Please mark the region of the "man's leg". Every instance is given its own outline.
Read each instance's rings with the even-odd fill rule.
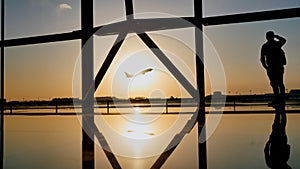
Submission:
[[[267,74],[269,78],[271,87],[272,87],[275,97],[278,97],[279,95],[279,89],[278,80],[276,76],[276,72],[275,74],[274,70],[269,69],[267,72]]]
[[[283,82],[284,68],[285,67],[283,67],[278,70],[281,72],[278,72],[278,82],[280,91],[280,95],[283,97],[285,97],[285,86]]]

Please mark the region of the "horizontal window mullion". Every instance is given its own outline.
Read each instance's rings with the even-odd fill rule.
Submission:
[[[208,17],[204,17],[202,20],[198,18],[193,17],[173,18],[165,18],[143,19],[135,19],[131,21],[123,21],[102,26],[95,27],[93,31],[99,36],[115,35],[125,31],[129,33],[137,32],[138,34],[139,31],[144,32],[164,30],[185,28],[187,27],[191,27],[197,22],[206,26],[218,25],[225,24],[240,23],[260,21],[268,20],[283,19],[298,17],[300,17],[300,8],[293,8],[289,9],[284,9],[278,10],[257,12],[227,15]],[[63,41],[73,40],[82,38],[82,30],[77,30],[75,31],[66,33],[54,34],[22,38],[5,40],[0,43],[4,43],[4,47],[18,46],[23,45],[28,45],[44,43]],[[190,22],[183,22],[179,20],[186,20]],[[104,29],[98,32],[96,31],[102,28]]]
[[[22,38],[14,39],[4,40],[4,47],[8,47],[26,45],[39,44],[46,43],[62,41],[66,41],[71,40],[80,39],[81,37],[80,31],[73,31],[75,32],[56,34],[46,35],[31,37]]]
[[[217,16],[203,18],[203,25],[205,26],[209,26],[225,24],[240,23],[251,22],[268,20],[283,19],[289,18],[300,17],[300,8],[292,8],[288,9],[285,9],[268,11],[256,12],[238,14]]]

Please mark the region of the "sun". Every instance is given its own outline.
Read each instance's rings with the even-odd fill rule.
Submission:
[[[135,90],[134,95],[138,96],[146,96],[148,95],[147,91],[149,91],[149,87],[154,85],[158,78],[156,69],[161,69],[161,63],[158,63],[157,58],[153,57],[150,51],[140,51],[129,56],[125,56],[122,60],[118,62],[114,68],[115,70],[111,77],[111,92],[113,96],[124,98],[130,98],[129,92],[130,88]]]

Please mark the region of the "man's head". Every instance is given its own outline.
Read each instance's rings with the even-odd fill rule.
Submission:
[[[266,34],[266,38],[268,41],[273,40],[274,40],[274,35],[275,35],[273,31],[268,31]]]

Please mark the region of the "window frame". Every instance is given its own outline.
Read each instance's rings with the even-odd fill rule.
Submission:
[[[135,24],[145,25],[142,29],[149,31],[149,24],[152,31],[168,29],[178,29],[183,28],[183,25],[176,25],[176,18],[133,19],[134,13],[133,4],[132,0],[125,0],[126,20],[106,25],[98,26],[94,27],[93,20],[93,8],[94,6],[93,1],[85,1],[81,0],[81,29],[63,33],[55,34],[50,34],[38,36],[33,36],[24,38],[8,39],[4,39],[5,17],[5,0],[1,0],[1,82],[1,149],[0,159],[1,157],[3,161],[4,143],[3,145],[4,137],[4,102],[4,70],[5,48],[8,47],[38,44],[74,40],[82,40],[82,47],[89,37],[95,33],[99,29],[105,26],[116,28],[121,27],[122,28],[129,22],[136,22]],[[208,17],[203,17],[203,4],[202,0],[194,0],[194,17],[178,17],[178,18],[187,20],[201,30],[203,30],[203,26],[212,26],[226,24],[231,24],[251,22],[271,20],[292,18],[296,17],[300,17],[300,8],[294,8],[275,10],[270,10],[258,12],[243,13]],[[204,95],[205,91],[204,86],[204,66],[201,60],[196,57],[197,67],[197,84],[200,95],[199,113],[197,113],[199,126],[205,123],[205,112]],[[82,168],[94,168],[94,158],[90,161],[84,161],[85,152],[91,152],[94,156],[94,143],[82,130],[83,138],[83,144],[82,148],[83,152],[82,157]],[[199,155],[199,167],[207,169],[206,144],[205,142],[198,145]],[[155,162],[154,167],[160,167],[174,151],[167,151],[158,158],[161,162]],[[83,73],[87,76],[83,79],[93,82],[93,67],[88,67],[83,67]],[[121,34],[123,30],[119,29],[107,29],[110,31],[98,36],[103,36],[115,34]],[[91,105],[87,102],[83,101],[83,114],[87,111],[91,109]],[[88,60],[86,60],[87,65],[93,65],[93,61],[91,55],[94,52],[89,52]],[[112,166],[119,168],[116,158],[112,158],[110,161]],[[203,51],[202,40],[196,42],[196,47]],[[100,77],[104,76],[108,68],[107,68],[100,69]],[[93,99],[93,95],[83,90],[84,95],[87,94],[89,100]],[[107,60],[106,68],[110,66],[112,60]],[[112,49],[112,53],[108,55],[112,57],[117,54]],[[88,121],[92,121],[95,119],[82,116]],[[134,32],[134,30],[127,29],[128,32]],[[96,79],[98,85],[101,81]],[[3,168],[3,162],[2,162],[0,167]],[[198,131],[198,132],[203,128],[199,127]],[[144,37],[148,38],[145,32]],[[152,45],[148,42],[144,42],[147,44]],[[162,26],[159,24],[166,24]],[[202,53],[203,59],[205,59]]]

